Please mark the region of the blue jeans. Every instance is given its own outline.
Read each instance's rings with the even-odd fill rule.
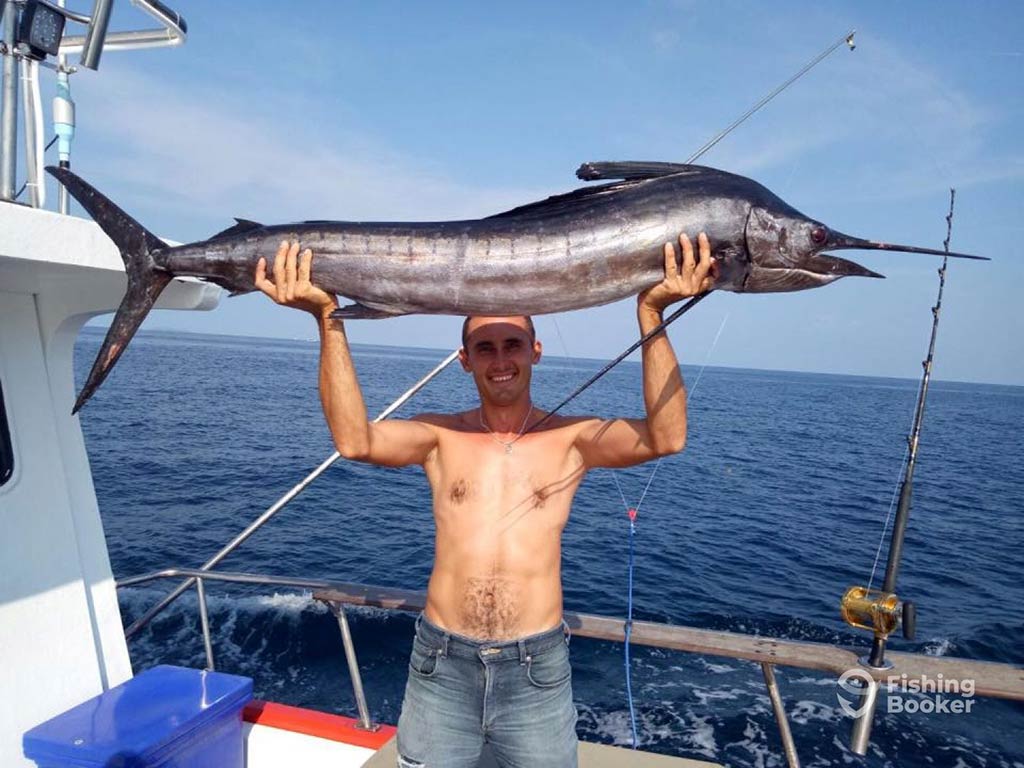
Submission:
[[[512,768],[574,768],[577,764],[576,712],[572,699],[567,628],[563,626],[523,639],[499,642],[478,641],[442,630],[421,615],[417,621],[406,690],[398,727],[398,768],[475,768],[486,741],[500,766]]]

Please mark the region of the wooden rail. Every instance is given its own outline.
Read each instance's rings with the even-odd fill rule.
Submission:
[[[827,672],[839,676],[848,670],[856,668],[867,672],[882,683],[905,674],[909,680],[936,679],[974,681],[974,695],[1024,701],[1024,668],[1008,664],[895,652],[886,655],[893,668],[886,670],[874,670],[860,665],[859,657],[867,653],[867,648],[846,647],[805,641],[798,641],[640,621],[633,621],[631,643],[675,650]],[[356,583],[336,583],[327,588],[314,591],[314,598],[326,603],[370,606],[419,613],[425,606],[425,593]],[[564,617],[572,632],[578,636],[624,643],[624,620],[605,616],[567,612]]]

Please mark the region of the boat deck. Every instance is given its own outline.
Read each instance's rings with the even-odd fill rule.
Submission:
[[[397,764],[397,743],[395,726],[382,725],[375,731],[362,730],[353,718],[270,702],[254,701],[245,708],[243,730],[246,746],[246,768],[273,768],[288,764],[302,765],[306,768],[394,768]],[[578,753],[580,768],[722,768],[719,764],[580,741]],[[477,768],[497,768],[497,763],[486,745]]]
[[[720,764],[694,760],[581,741],[578,750],[580,768],[721,768]],[[394,737],[368,761],[364,764],[363,768],[393,768],[397,763],[396,739]],[[499,768],[490,752],[486,748],[477,768]]]

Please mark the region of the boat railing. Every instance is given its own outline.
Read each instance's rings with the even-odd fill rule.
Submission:
[[[1024,702],[1024,669],[1008,664],[908,653],[891,653],[889,669],[875,669],[862,663],[863,648],[785,639],[644,621],[633,621],[629,641],[634,644],[753,662],[760,665],[779,730],[784,753],[790,766],[800,766],[782,697],[774,672],[777,665],[830,673],[839,677],[853,670],[885,684],[923,680],[973,680],[972,694]],[[356,703],[359,727],[372,730],[377,727],[370,717],[356,654],[344,607],[361,606],[418,613],[424,609],[426,596],[424,592],[363,584],[200,569],[170,568],[117,581],[119,589],[162,579],[187,579],[197,588],[198,606],[208,668],[213,670],[215,663],[205,591],[206,581],[280,586],[310,590],[314,599],[325,604],[338,621]],[[621,643],[625,641],[625,622],[622,618],[566,611],[564,618],[574,636]]]

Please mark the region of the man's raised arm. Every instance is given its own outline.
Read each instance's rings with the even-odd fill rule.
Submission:
[[[266,260],[261,258],[256,267],[255,286],[277,303],[309,312],[317,322],[321,344],[319,387],[324,414],[338,452],[347,458],[381,465],[398,466],[424,463],[438,442],[434,426],[420,421],[396,421],[369,422],[364,401],[355,371],[342,321],[330,319],[330,313],[338,307],[336,298],[311,283],[312,252],[307,249],[299,258],[299,244],[283,242],[277,252],[273,267],[273,280],[267,279]]]
[[[643,389],[647,419],[591,420],[583,423],[575,443],[587,467],[624,467],[681,451],[685,445],[687,426],[686,393],[676,356],[666,333],[662,331],[642,346]],[[702,232],[698,238],[700,259],[696,260],[688,237],[681,234],[682,266],[677,263],[676,252],[672,242],[664,245],[665,279],[638,295],[638,323],[642,336],[651,331],[661,322],[664,309],[681,300],[709,290],[713,287],[713,266],[708,239]]]

